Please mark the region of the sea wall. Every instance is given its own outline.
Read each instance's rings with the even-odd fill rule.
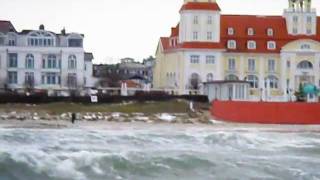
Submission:
[[[212,101],[211,114],[216,119],[226,121],[244,123],[250,123],[273,124],[320,124],[320,103],[296,103],[262,102],[247,102],[225,101]]]

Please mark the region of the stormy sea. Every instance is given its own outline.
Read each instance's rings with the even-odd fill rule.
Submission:
[[[241,179],[245,180],[252,179],[288,179],[315,180],[320,179],[320,133],[313,131],[292,131],[288,128],[268,131],[242,128],[242,129],[231,128],[219,129],[202,127],[198,128],[182,128],[175,130],[169,127],[128,129],[124,128],[115,130],[69,129],[33,129],[13,128],[0,130],[0,180],[120,180],[124,179],[133,180],[205,180],[220,179],[224,180]]]

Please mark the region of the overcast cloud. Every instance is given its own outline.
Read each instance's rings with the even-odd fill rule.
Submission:
[[[77,32],[85,34],[84,50],[95,53],[95,63],[109,63],[114,62],[123,57],[132,57],[139,60],[150,55],[154,55],[157,45],[160,36],[168,36],[170,33],[170,28],[176,25],[179,20],[179,10],[184,0],[0,0],[0,20],[10,20],[19,32],[23,29],[37,29],[40,24],[44,24],[47,29],[59,33],[64,26],[68,32]],[[271,15],[281,15],[283,11],[288,5],[288,0],[217,0],[220,6],[223,14],[248,14]],[[320,9],[320,1],[313,1],[313,7]]]

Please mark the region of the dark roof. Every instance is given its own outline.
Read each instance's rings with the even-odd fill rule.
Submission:
[[[17,32],[16,30],[10,21],[4,21],[0,20],[0,32],[5,33],[7,33],[11,31],[16,32]]]
[[[85,52],[84,55],[85,62],[86,61],[92,61],[94,58],[93,53],[89,52]]]
[[[145,78],[141,76],[137,75],[135,75],[129,78],[130,80],[134,79],[145,80]]]

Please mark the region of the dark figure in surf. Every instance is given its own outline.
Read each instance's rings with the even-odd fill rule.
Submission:
[[[72,113],[72,119],[71,120],[73,125],[75,123],[76,119],[76,113]]]

